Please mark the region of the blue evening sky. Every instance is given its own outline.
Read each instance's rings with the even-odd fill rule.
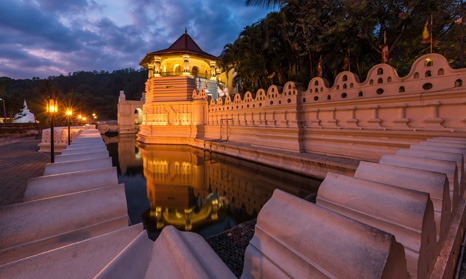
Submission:
[[[219,56],[225,44],[233,42],[245,26],[264,18],[269,10],[259,7],[246,7],[243,0],[0,0],[0,75],[18,79],[37,77],[45,78],[52,75],[66,75],[70,72],[80,71],[105,70],[109,71],[130,67],[139,69],[138,63],[146,53],[166,48],[188,29],[188,33],[205,52]]]

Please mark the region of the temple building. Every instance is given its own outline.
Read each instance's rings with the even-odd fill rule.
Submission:
[[[186,81],[190,92],[187,94],[191,94],[194,88],[198,90],[204,88],[207,94],[215,99],[224,94],[224,90],[228,85],[228,80],[225,73],[222,73],[218,66],[219,58],[203,51],[191,37],[186,32],[176,40],[169,48],[148,53],[145,56],[138,64],[149,70],[148,77],[148,83],[146,83],[146,92],[150,92],[155,89],[154,84],[166,77],[187,77]]]

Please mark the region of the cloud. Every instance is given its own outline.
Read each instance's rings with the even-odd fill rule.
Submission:
[[[0,42],[0,76],[8,76],[14,78],[30,78],[36,76],[44,78],[53,75],[65,74],[76,71],[106,70],[110,71],[128,67],[139,68],[138,63],[146,53],[169,47],[187,28],[188,32],[203,50],[214,55],[219,55],[225,44],[233,42],[245,26],[265,17],[267,10],[256,7],[246,7],[242,0],[225,0],[220,2],[213,0],[170,0],[124,0],[120,1],[104,0],[1,0],[0,4],[0,32],[3,36]]]

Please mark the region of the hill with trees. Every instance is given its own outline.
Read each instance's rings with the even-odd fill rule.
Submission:
[[[13,117],[23,106],[23,100],[27,100],[28,106],[31,111],[40,122],[44,121],[46,117],[45,112],[45,99],[54,94],[59,100],[59,104],[62,111],[59,117],[64,118],[64,108],[69,106],[74,108],[74,114],[80,113],[89,116],[93,113],[97,114],[99,119],[105,120],[110,119],[117,119],[117,107],[119,91],[124,90],[128,100],[139,100],[142,94],[145,90],[145,82],[147,79],[147,70],[142,68],[139,70],[128,68],[111,72],[103,71],[98,72],[96,71],[89,72],[83,71],[71,73],[67,75],[51,76],[46,79],[35,78],[29,79],[13,79],[6,77],[0,77],[0,98],[5,99],[7,117]],[[0,108],[1,114],[3,118],[3,108]]]

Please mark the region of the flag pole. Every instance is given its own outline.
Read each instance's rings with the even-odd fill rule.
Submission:
[[[430,25],[431,29],[430,27],[431,38],[430,53],[432,53],[433,43],[433,29],[432,31],[433,25],[433,16],[431,13],[431,21],[430,23],[431,27]]]

